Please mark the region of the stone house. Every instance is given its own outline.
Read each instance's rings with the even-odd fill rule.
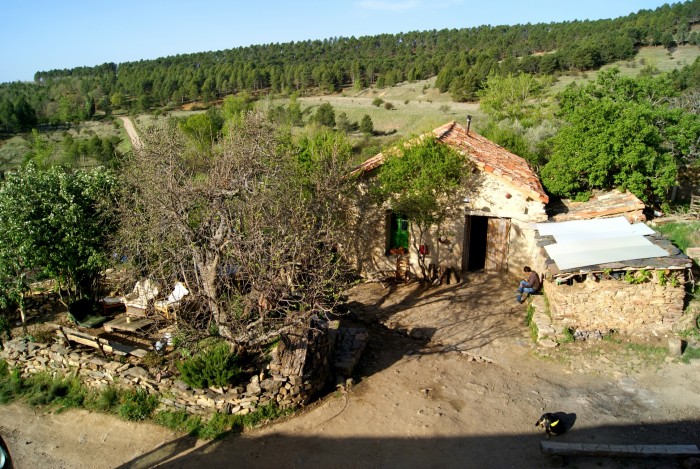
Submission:
[[[537,250],[532,223],[547,220],[545,208],[548,198],[537,175],[525,160],[456,122],[450,122],[430,132],[441,143],[453,148],[470,161],[471,184],[452,205],[451,214],[442,226],[433,226],[421,241],[412,222],[388,206],[364,205],[357,208],[356,244],[350,249],[359,270],[366,274],[396,271],[397,263],[406,262],[408,270],[416,275],[419,256],[423,256],[425,265],[432,265],[458,273],[473,271],[483,271],[496,274],[519,274],[524,266],[532,263]],[[396,148],[367,159],[352,173],[360,176],[360,190],[370,183],[376,169],[384,163],[387,154],[398,152]]]
[[[628,335],[644,337],[666,334],[674,330],[683,313],[685,294],[684,286],[693,262],[669,241],[644,224],[644,203],[629,192],[594,192],[587,203],[565,200],[550,204],[538,177],[526,161],[458,123],[451,122],[430,132],[438,142],[449,145],[467,158],[473,175],[471,184],[460,197],[443,226],[435,226],[421,239],[409,220],[392,211],[392,207],[360,203],[356,212],[355,244],[350,250],[359,270],[367,275],[395,272],[405,263],[412,274],[417,275],[418,260],[460,273],[476,271],[521,277],[523,266],[529,265],[543,276],[543,290],[549,302],[552,324],[556,330],[568,329],[603,334],[615,331]],[[585,236],[572,244],[592,247],[593,253],[572,254],[578,263],[568,266],[569,260],[560,262],[546,250],[569,249],[543,228],[569,223],[583,223],[580,233]],[[360,192],[364,191],[378,168],[383,164],[388,154],[398,153],[398,147],[370,158],[357,167],[352,173],[360,176]],[[616,224],[624,232],[616,234],[604,233],[606,223]],[[612,253],[612,257],[600,256],[600,252]]]

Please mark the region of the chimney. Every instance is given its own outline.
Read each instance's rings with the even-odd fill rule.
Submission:
[[[467,135],[469,135],[470,128],[472,117],[471,115],[467,115]]]

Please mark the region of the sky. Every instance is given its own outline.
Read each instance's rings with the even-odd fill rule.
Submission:
[[[345,37],[476,26],[552,22],[620,17],[643,9],[653,9],[664,4],[661,0],[407,0],[296,0],[268,0],[264,2],[232,0],[121,0],[0,0],[0,82],[31,81],[37,71],[99,65],[106,62],[121,63],[195,52],[215,51],[243,46],[338,37]]]

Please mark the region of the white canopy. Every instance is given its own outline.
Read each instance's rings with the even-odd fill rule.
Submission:
[[[560,270],[564,270],[592,265],[636,259],[670,256],[667,252],[643,236],[653,234],[653,230],[643,223],[630,224],[625,217],[583,220],[554,223],[541,223],[536,225],[540,235],[552,235],[557,242],[544,248]]]

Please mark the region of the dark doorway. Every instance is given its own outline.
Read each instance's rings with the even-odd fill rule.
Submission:
[[[465,225],[463,268],[464,271],[476,271],[484,269],[486,260],[487,247],[488,217],[480,216],[466,216]]]

